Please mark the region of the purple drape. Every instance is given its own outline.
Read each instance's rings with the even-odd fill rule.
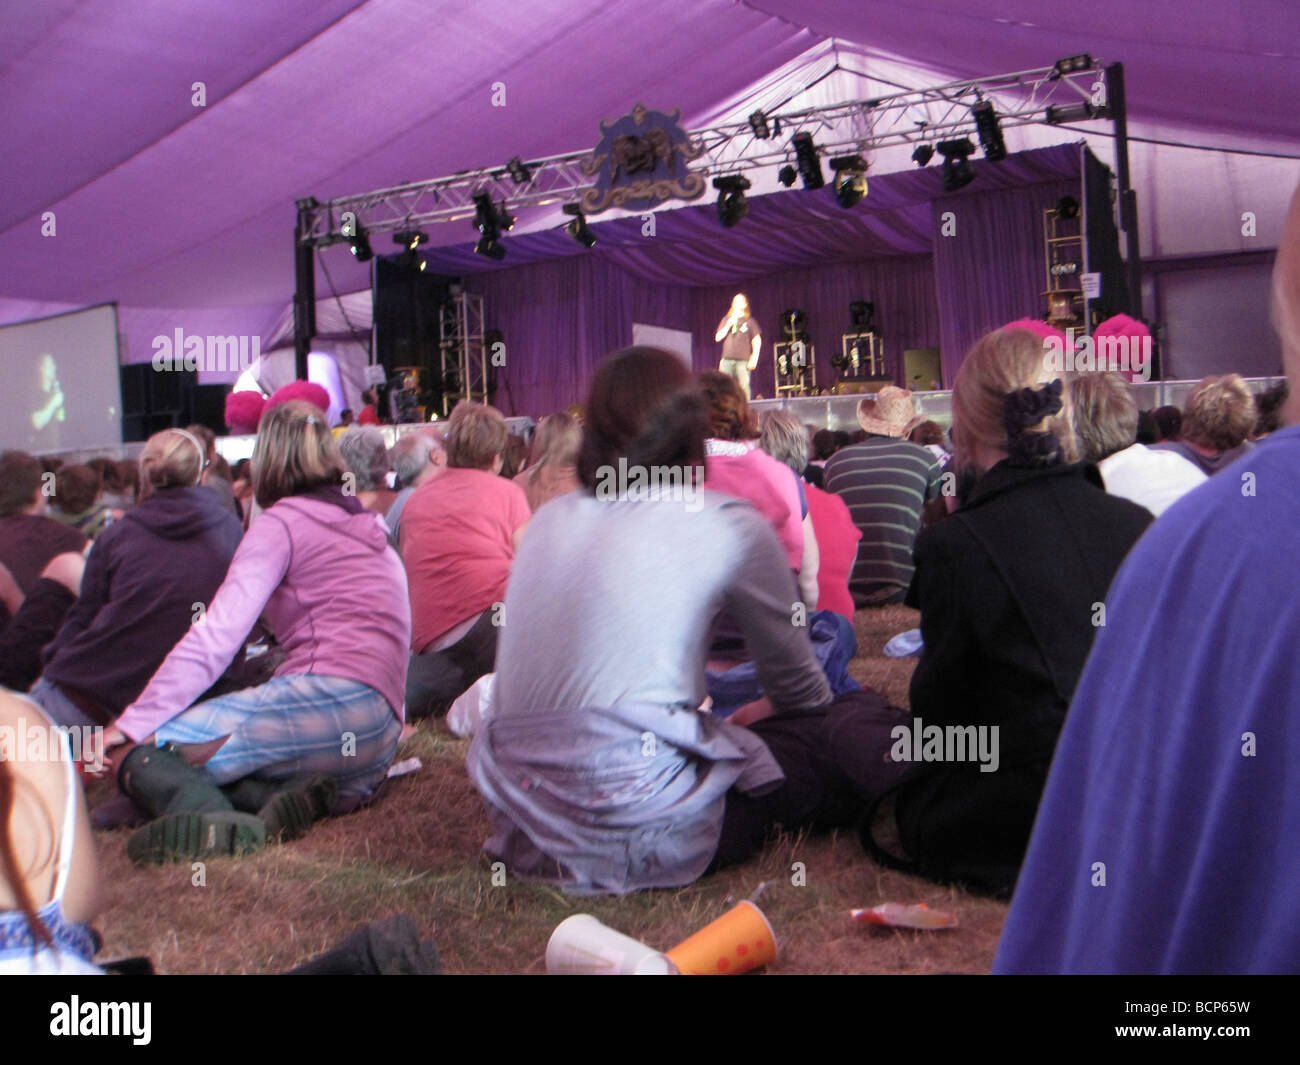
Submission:
[[[587,252],[560,230],[505,238],[509,257],[500,265],[473,254],[471,245],[432,250],[429,265],[440,273],[465,276],[468,290],[484,295],[487,325],[504,333],[507,355],[495,401],[504,409],[523,414],[542,415],[582,400],[594,369],[607,353],[630,342],[633,322],[691,331],[697,370],[715,366],[720,352],[713,334],[735,291],[746,292],[766,339],[751,390],[757,395],[773,395],[772,351],[783,310],[801,308],[807,316],[820,388],[832,384],[831,361],[849,324],[849,303],[859,299],[874,302],[888,373],[903,384],[903,351],[915,347],[941,347],[945,387],[949,387],[963,355],[981,332],[1019,317],[1044,314],[1042,211],[1068,192],[1079,196],[1080,148],[1073,144],[1012,155],[998,165],[976,159],[977,181],[957,194],[942,195],[938,166],[874,179],[867,200],[851,211],[839,209],[827,191],[796,190],[753,198],[748,216],[731,230],[720,227],[712,204],[656,213],[653,236],[636,216],[592,223],[599,243]],[[953,212],[954,235],[943,236],[944,213]]]
[[[970,345],[984,332],[1023,317],[1042,318],[1048,310],[1042,292],[1046,289],[1043,210],[1052,207],[1066,194],[1081,200],[1080,179],[978,193],[967,191],[932,201],[933,255],[938,317],[941,324],[941,360],[945,387],[950,387]],[[954,229],[951,236],[942,235],[946,214]]]

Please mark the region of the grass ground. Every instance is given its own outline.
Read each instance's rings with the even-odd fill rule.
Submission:
[[[126,830],[101,834],[99,842],[106,908],[98,924],[106,942],[102,958],[147,954],[162,973],[271,973],[297,965],[341,940],[365,921],[404,912],[437,944],[447,973],[543,973],[545,944],[556,924],[573,913],[590,912],[608,925],[661,949],[669,948],[766,883],[758,902],[775,930],[780,954],[767,971],[784,974],[988,972],[1007,906],[878,867],[863,852],[853,833],[814,836],[782,834],[748,863],[675,891],[640,892],[623,898],[572,899],[547,886],[511,879],[497,887],[480,848],[489,831],[482,805],[462,766],[469,742],[452,737],[441,722],[425,722],[397,756],[421,758],[422,771],[390,781],[383,798],[366,810],[322,823],[306,837],[244,859],[208,861],[201,878],[187,865],[136,869],[125,856]],[[859,654],[850,667],[855,678],[904,706],[914,659],[886,659],[881,650],[890,636],[917,623],[915,611],[896,607],[857,613]],[[887,901],[920,902],[957,912],[961,924],[954,930],[928,933],[874,928],[849,922],[848,910]],[[806,883],[795,887],[792,865],[802,861]],[[90,790],[92,804],[110,793],[102,782]]]

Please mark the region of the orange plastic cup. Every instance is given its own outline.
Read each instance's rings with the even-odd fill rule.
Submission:
[[[776,956],[775,937],[770,925],[758,907],[749,901],[743,901],[732,909],[666,953],[667,957],[676,965],[682,975],[729,975],[743,973],[771,962]]]

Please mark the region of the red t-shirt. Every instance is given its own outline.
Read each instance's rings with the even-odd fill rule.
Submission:
[[[362,408],[357,420],[358,424],[363,425],[380,425],[381,421],[375,409],[374,405],[368,404]]]
[[[855,606],[848,585],[862,533],[853,520],[846,504],[839,496],[811,485],[804,485],[808,508],[819,550],[818,591],[817,610],[833,610],[853,621]]]
[[[417,653],[450,629],[502,601],[514,556],[513,535],[532,516],[523,490],[511,480],[480,470],[449,468],[416,489],[403,511],[400,527],[402,553],[407,572],[412,614],[412,649]]]

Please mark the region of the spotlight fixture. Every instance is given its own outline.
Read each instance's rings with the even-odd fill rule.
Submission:
[[[519,155],[511,158],[507,164],[507,171],[514,182],[518,185],[527,185],[532,178],[532,173],[530,168],[522,162]]]
[[[1065,106],[1050,106],[1046,108],[1045,119],[1048,124],[1059,125],[1079,121],[1087,121],[1101,116],[1105,113],[1088,102]]]
[[[936,146],[938,152],[943,156],[942,179],[942,186],[945,191],[951,192],[962,188],[974,180],[975,175],[968,157],[976,150],[974,145],[967,137],[959,140],[940,141]]]
[[[834,172],[833,189],[836,200],[843,209],[851,209],[867,195],[866,162],[859,156],[842,156],[830,159],[830,166]]]
[[[474,249],[476,253],[498,261],[504,259],[506,252],[504,245],[496,238],[490,238],[485,235],[476,244]]]
[[[719,219],[725,227],[731,228],[748,214],[748,206],[745,196],[745,190],[751,187],[749,180],[742,175],[731,175],[714,178],[712,184],[714,188],[719,190],[717,209]]]
[[[573,216],[572,220],[565,225],[565,231],[578,242],[588,249],[592,248],[597,242],[597,238],[588,225],[579,204],[565,204],[562,209],[564,213]]]
[[[1007,152],[998,117],[991,101],[983,100],[972,107],[971,112],[976,124],[977,133],[985,158],[991,161],[1000,161],[1006,158]]]
[[[1078,217],[1080,206],[1079,201],[1073,197],[1067,195],[1059,200],[1054,211],[1058,217],[1063,220],[1070,220]]]
[[[933,146],[927,143],[921,143],[914,150],[911,157],[918,167],[923,167],[929,164],[934,154],[934,150]]]
[[[798,176],[798,172],[794,166],[787,164],[780,169],[778,173],[778,179],[781,184],[787,188],[792,187]]]
[[[348,241],[351,253],[358,262],[366,262],[373,258],[373,251],[366,230],[358,222],[355,227],[355,232],[348,236]]]
[[[783,332],[788,342],[807,341],[807,323],[805,311],[798,309],[788,309],[781,314],[781,323]]]
[[[429,240],[428,235],[420,231],[400,231],[393,234],[394,243],[404,246],[409,250],[413,250],[421,244],[427,244]]]
[[[797,168],[805,189],[817,189],[823,187],[825,183],[818,151],[810,133],[800,132],[795,134],[791,141],[796,157]]]
[[[485,235],[498,229],[496,210],[489,193],[485,191],[479,191],[473,195],[472,200],[475,207],[475,215],[474,220],[476,228]]]
[[[873,302],[858,300],[854,300],[849,306],[851,324],[854,329],[866,333],[875,332],[874,318],[875,307]]]
[[[1093,65],[1093,58],[1086,53],[1060,59],[1055,63],[1051,79],[1055,80],[1065,75],[1084,71],[1090,69]]]
[[[757,110],[749,116],[748,121],[755,137],[764,140],[769,139],[772,135],[767,118],[762,110]]]

